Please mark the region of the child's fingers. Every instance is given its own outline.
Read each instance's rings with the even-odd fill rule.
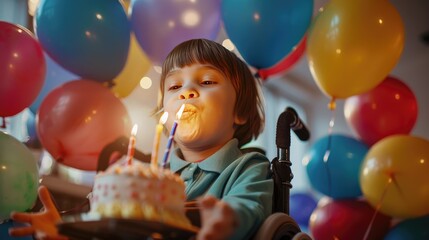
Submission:
[[[29,227],[21,227],[9,228],[9,235],[15,237],[19,237],[33,235],[35,233],[35,229],[31,226],[27,226]]]
[[[205,197],[198,199],[198,201],[201,207],[204,208],[210,208],[214,207],[214,206],[218,201],[219,200],[212,196],[205,196]]]
[[[31,223],[31,213],[14,212],[12,212],[10,216],[12,220],[14,220],[20,222],[24,222]]]
[[[40,200],[45,208],[46,208],[46,210],[52,209],[56,209],[55,205],[52,200],[51,196],[47,187],[42,185],[41,187],[40,185],[38,192]]]

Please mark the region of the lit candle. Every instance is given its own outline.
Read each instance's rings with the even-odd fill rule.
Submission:
[[[130,165],[132,164],[132,160],[134,155],[135,148],[136,136],[138,127],[137,124],[134,124],[133,129],[132,127],[131,135],[129,140],[127,156],[127,161],[128,165]]]
[[[163,125],[166,121],[168,117],[168,112],[164,112],[160,119],[158,124],[156,126],[156,130],[154,139],[152,152],[151,159],[151,165],[153,168],[157,168],[158,166],[158,154],[160,138],[163,129]]]
[[[167,163],[171,149],[175,133],[177,128],[178,122],[180,119],[185,107],[185,104],[182,104],[181,108],[179,110],[176,115],[176,119],[173,124],[168,140],[165,152],[162,163],[162,167],[165,167]]]

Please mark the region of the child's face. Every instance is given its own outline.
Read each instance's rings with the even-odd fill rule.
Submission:
[[[210,65],[204,64],[194,64],[182,68],[174,69],[168,74],[165,80],[164,97],[163,105],[165,111],[169,112],[169,118],[166,124],[169,131],[175,119],[175,115],[183,103],[187,103],[185,109],[181,117],[175,137],[176,143],[181,147],[202,149],[206,148],[222,146],[234,136],[234,124],[241,123],[234,112],[234,108],[236,100],[236,94],[233,86],[230,80],[225,78],[225,75],[217,69]]]

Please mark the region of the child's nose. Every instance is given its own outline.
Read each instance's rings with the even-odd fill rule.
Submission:
[[[198,92],[193,89],[188,89],[184,90],[180,95],[179,98],[182,99],[188,99],[195,98],[199,96]]]

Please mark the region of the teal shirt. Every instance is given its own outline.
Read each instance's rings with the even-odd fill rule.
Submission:
[[[234,210],[238,218],[239,226],[230,239],[247,239],[251,237],[260,226],[265,219],[271,214],[272,208],[273,181],[270,175],[270,162],[264,155],[257,152],[242,154],[238,146],[238,139],[233,139],[213,155],[201,162],[197,163],[190,163],[182,160],[180,150],[177,148],[171,156],[170,163],[171,170],[180,174],[186,185],[186,195],[189,201],[203,195],[211,195],[228,203]]]

